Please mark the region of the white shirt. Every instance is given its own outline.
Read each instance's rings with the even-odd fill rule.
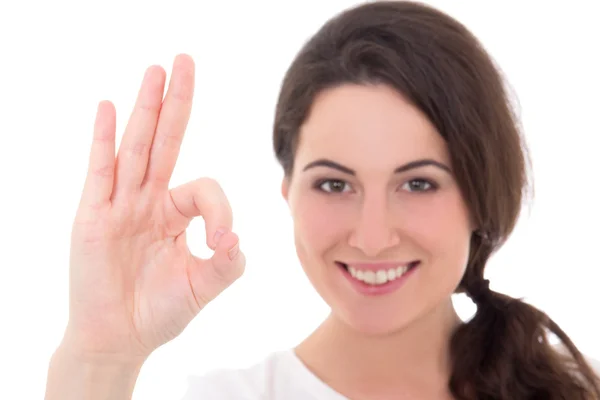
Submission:
[[[335,391],[310,371],[296,355],[293,349],[289,349],[272,353],[263,361],[245,369],[218,369],[201,376],[188,376],[188,390],[182,400],[313,400],[349,400]]]
[[[183,400],[325,400],[350,400],[331,388],[310,371],[296,355],[293,349],[271,353],[264,361],[244,369],[222,369],[213,371],[201,376],[188,376],[188,388]],[[592,367],[600,374],[600,362],[588,359]]]

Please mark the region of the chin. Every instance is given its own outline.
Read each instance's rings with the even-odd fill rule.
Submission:
[[[451,317],[454,311],[450,294],[447,301],[427,301],[427,299],[416,297],[412,302],[395,302],[395,304],[375,304],[362,298],[362,301],[346,302],[339,298],[331,302],[332,314],[339,321],[352,330],[362,335],[383,337],[393,335],[424,322],[426,325],[433,324],[433,329],[441,328],[439,324]],[[419,303],[422,307],[416,307]]]
[[[353,307],[332,308],[332,312],[334,316],[352,330],[358,333],[369,336],[385,336],[393,334],[403,330],[411,325],[419,316],[418,310],[412,309],[402,309],[402,307],[394,307],[394,309],[383,310],[369,305],[362,305]]]

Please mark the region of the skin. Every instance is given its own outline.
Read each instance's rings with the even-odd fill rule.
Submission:
[[[449,158],[444,143],[426,119],[389,88],[348,86],[325,92],[315,101],[313,112],[303,128],[293,179],[283,181],[282,190],[294,217],[297,252],[308,277],[333,310],[330,317],[295,350],[303,362],[334,389],[352,399],[406,398],[441,399],[447,397],[444,384],[448,377],[447,340],[458,319],[449,299],[465,269],[470,231],[466,209],[454,180],[445,170],[430,166],[394,176],[391,172],[399,165],[425,157],[449,166]],[[63,339],[50,361],[46,400],[130,398],[142,364],[155,349],[175,338],[207,304],[241,276],[246,262],[236,234],[231,231],[233,215],[227,198],[216,180],[201,178],[170,189],[170,180],[191,111],[194,83],[194,62],[185,54],[175,58],[171,80],[163,100],[166,72],[156,65],[148,69],[115,157],[116,112],[113,104],[105,100],[98,106],[86,179],[71,233],[69,319]],[[421,260],[421,264],[398,293],[368,299],[351,291],[333,260],[352,261],[408,260]],[[186,228],[195,217],[202,217],[206,224],[207,246],[215,251],[209,260],[194,256],[186,244]],[[355,177],[322,167],[302,171],[304,165],[324,156],[357,170]],[[313,189],[314,179],[328,177],[349,183],[340,194],[333,195]],[[415,192],[412,180],[418,177],[436,181],[436,191]]]
[[[303,268],[314,287],[331,308],[331,314],[316,331],[295,348],[296,354],[315,374],[337,391],[350,398],[450,398],[446,387],[449,376],[448,343],[452,331],[460,322],[452,304],[451,297],[466,269],[473,226],[464,200],[451,170],[450,155],[444,140],[425,116],[387,85],[361,86],[348,84],[322,92],[315,100],[309,116],[300,132],[300,141],[291,177],[284,178],[281,190],[293,216],[296,250]],[[353,262],[413,261],[418,259],[421,263],[400,289],[387,295],[371,297],[360,294],[353,289],[334,261]],[[421,159],[433,160],[450,170],[429,165],[394,174],[396,167]],[[306,165],[318,159],[327,159],[356,171],[352,175],[324,165],[304,170]]]
[[[205,306],[243,274],[246,255],[240,250],[238,236],[232,231],[233,215],[229,202],[218,182],[209,178],[200,178],[170,189],[169,184],[190,115],[194,91],[195,65],[190,56],[182,54],[175,58],[171,77],[165,96],[166,72],[161,66],[152,66],[147,70],[116,156],[116,111],[112,102],[104,101],[98,105],[86,179],[72,229],[69,274],[69,320],[62,340],[50,361],[45,400],[106,399],[129,399],[142,365],[155,349],[177,337]],[[208,260],[192,254],[187,244],[186,229],[195,217],[202,217],[206,225],[206,245],[215,252]]]
[[[389,87],[346,86],[323,93],[316,100],[310,117],[303,126],[293,179],[284,179],[281,190],[293,213],[297,253],[310,280],[332,309],[330,317],[294,350],[307,367],[335,390],[352,399],[450,399],[445,386],[448,378],[448,338],[459,321],[449,298],[464,272],[472,227],[468,223],[468,213],[451,173],[431,166],[392,175],[397,165],[427,157],[449,167],[449,155],[444,143],[426,118]],[[99,102],[86,179],[72,229],[69,274],[69,319],[63,339],[50,360],[45,400],[80,400],[130,399],[143,363],[155,349],[177,337],[193,319],[212,300],[242,275],[246,262],[236,234],[232,232],[233,211],[219,183],[209,178],[200,178],[171,189],[169,183],[191,111],[194,88],[194,61],[186,54],[177,55],[165,97],[166,72],[159,65],[148,68],[115,158],[116,110],[110,101]],[[399,292],[377,298],[367,298],[352,291],[333,261],[384,261],[420,259],[421,264]],[[196,216],[205,219],[207,244],[215,252],[209,260],[194,256],[186,244],[186,228]],[[304,171],[304,165],[324,156],[355,169],[354,177],[322,166]],[[314,189],[314,179],[325,177],[342,181],[322,185],[323,192]],[[430,187],[416,178],[434,181],[436,190],[419,192]],[[340,193],[327,193],[341,186]]]

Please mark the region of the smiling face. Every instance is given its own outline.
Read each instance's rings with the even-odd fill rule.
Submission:
[[[466,268],[472,230],[466,205],[451,171],[450,156],[444,140],[424,115],[394,90],[384,85],[364,86],[348,84],[322,92],[315,100],[308,119],[302,127],[291,180],[284,179],[282,190],[292,213],[297,254],[305,272],[317,291],[331,308],[334,315],[355,329],[372,334],[383,334],[399,330],[441,306],[447,306]],[[418,265],[402,278],[386,283],[388,290],[374,289],[373,285],[356,280],[340,264],[391,262],[397,264],[418,261]]]

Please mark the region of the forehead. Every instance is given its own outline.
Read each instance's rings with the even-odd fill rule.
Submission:
[[[316,97],[307,120],[300,130],[300,140],[297,156],[299,162],[309,162],[316,157],[330,157],[349,166],[355,165],[359,169],[363,166],[367,168],[388,168],[401,162],[409,162],[419,158],[433,158],[441,162],[450,162],[445,141],[423,113],[407,101],[395,90],[385,85],[356,85],[348,84],[324,91]]]

